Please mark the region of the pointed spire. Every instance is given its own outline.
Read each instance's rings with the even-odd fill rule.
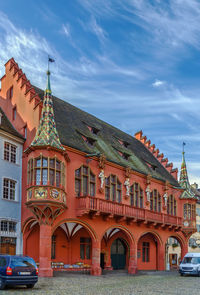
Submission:
[[[49,94],[50,96],[51,94],[50,80],[50,72],[48,69],[47,74],[47,84],[45,92],[45,95]]]
[[[32,146],[38,147],[43,146],[50,146],[61,150],[65,150],[62,146],[57,132],[56,125],[54,117],[53,104],[51,93],[50,80],[50,76],[49,65],[48,63],[47,80],[47,84],[46,89],[44,93],[43,105],[41,117],[39,125],[34,139],[31,145]]]
[[[183,145],[182,160],[181,169],[179,182],[181,187],[186,190],[182,193],[181,198],[187,199],[191,199],[195,198],[195,196],[191,190],[190,187],[190,185],[188,177],[186,163],[185,159],[185,155],[184,146],[186,145],[183,141]]]
[[[185,155],[184,148],[185,144],[183,141],[183,146],[182,159],[181,170],[180,174],[180,178],[179,182],[182,187],[186,189],[189,189],[190,187],[187,171],[187,169],[185,159]]]

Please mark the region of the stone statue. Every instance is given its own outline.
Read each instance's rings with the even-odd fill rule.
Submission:
[[[124,183],[124,184],[126,187],[126,196],[129,196],[130,194],[130,179],[128,178],[127,177]]]
[[[164,202],[165,207],[167,207],[167,205],[168,195],[166,191],[164,195],[163,194]]]
[[[104,179],[105,181],[104,171],[102,168],[100,174],[99,172],[99,177],[101,182],[100,187],[102,190],[104,187]]]
[[[151,191],[150,186],[151,185],[147,185],[146,192],[145,190],[146,194],[148,203],[149,202],[150,202]]]

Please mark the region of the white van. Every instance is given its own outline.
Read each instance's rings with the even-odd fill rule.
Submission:
[[[184,257],[179,266],[179,272],[182,277],[185,274],[196,275],[200,276],[200,253],[187,253]]]

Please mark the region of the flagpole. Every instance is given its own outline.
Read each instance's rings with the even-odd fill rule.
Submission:
[[[48,56],[48,73],[49,71],[49,54]]]

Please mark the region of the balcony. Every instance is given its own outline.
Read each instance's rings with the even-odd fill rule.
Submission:
[[[105,219],[110,218],[114,218],[118,221],[120,220],[124,220],[128,223],[136,222],[139,226],[139,224],[143,223],[147,225],[152,225],[156,227],[160,226],[163,228],[167,228],[171,229],[180,230],[183,226],[183,220],[181,217],[173,216],[148,210],[146,209],[133,207],[128,205],[117,203],[110,201],[92,197],[86,196],[88,197],[77,197],[76,202],[77,202],[76,207],[76,212],[77,216],[88,215],[92,218],[100,215]]]

